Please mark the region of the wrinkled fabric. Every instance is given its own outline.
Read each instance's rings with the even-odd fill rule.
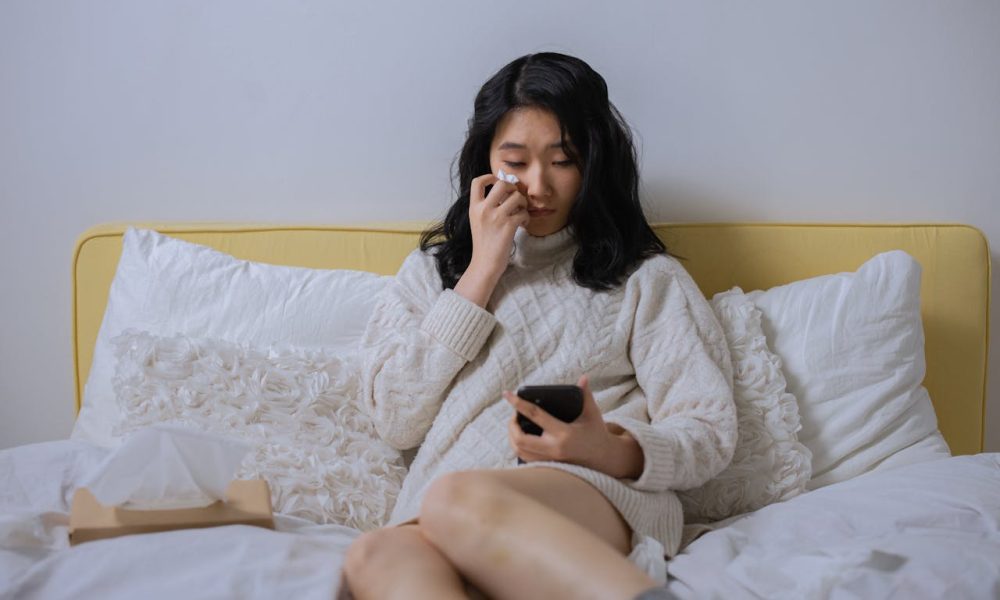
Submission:
[[[375,432],[370,418],[358,407],[358,369],[349,356],[288,347],[259,349],[215,339],[202,339],[183,336],[162,337],[132,330],[115,339],[118,364],[113,386],[124,418],[117,435],[158,423],[169,423],[230,436],[248,442],[254,447],[237,472],[237,479],[265,479],[269,484],[275,511],[321,523],[334,523],[367,531],[382,526],[389,516],[406,472],[401,454],[383,442]]]

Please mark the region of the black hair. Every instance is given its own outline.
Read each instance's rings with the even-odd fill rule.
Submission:
[[[520,57],[502,68],[485,83],[476,96],[465,142],[458,157],[457,182],[458,197],[442,221],[422,233],[420,244],[422,251],[434,250],[437,267],[446,288],[453,288],[470,263],[472,255],[472,234],[468,215],[471,181],[476,177],[491,172],[489,152],[498,122],[511,110],[529,107],[543,109],[555,115],[562,131],[563,150],[581,171],[581,188],[567,219],[579,247],[573,261],[573,277],[579,285],[596,290],[606,290],[618,286],[647,257],[666,253],[666,248],[650,227],[643,213],[639,197],[639,178],[635,149],[628,125],[609,99],[605,80],[581,59],[557,53],[537,53]]]

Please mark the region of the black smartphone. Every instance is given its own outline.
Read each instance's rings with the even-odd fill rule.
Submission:
[[[550,414],[564,422],[572,422],[581,415],[583,407],[583,393],[580,387],[573,385],[533,385],[520,387],[517,391],[517,395],[524,400],[532,402]],[[532,435],[542,435],[543,429],[526,417],[518,413],[517,421],[523,432]]]

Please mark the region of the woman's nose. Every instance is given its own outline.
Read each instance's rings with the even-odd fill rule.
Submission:
[[[551,194],[551,188],[548,182],[548,174],[544,167],[536,167],[529,170],[524,179],[522,179],[527,188],[527,193],[529,197],[544,197]]]

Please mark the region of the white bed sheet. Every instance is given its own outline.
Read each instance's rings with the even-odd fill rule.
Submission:
[[[1000,454],[984,454],[915,464],[870,474],[817,490],[729,521],[726,526],[700,537],[668,565],[670,591],[682,598],[1000,598]],[[314,525],[299,519],[277,516],[278,531],[238,526],[123,537],[69,547],[67,540],[68,503],[78,482],[108,451],[78,441],[59,441],[0,451],[0,598],[334,598],[344,551],[359,533],[349,528]]]
[[[300,519],[276,515],[277,532],[243,525],[123,537],[86,543],[72,548],[68,543],[68,506],[78,482],[102,459],[107,451],[83,442],[61,441],[19,447],[0,452],[0,598],[297,598],[332,598],[336,595],[344,551],[360,532],[345,527],[316,525]]]
[[[724,526],[699,538],[668,564],[668,588],[680,598],[972,598],[995,599],[1000,597],[1000,454],[982,454],[935,460],[872,473],[820,489],[726,522]]]

